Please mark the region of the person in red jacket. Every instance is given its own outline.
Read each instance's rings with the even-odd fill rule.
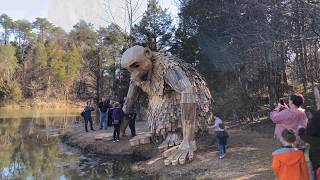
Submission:
[[[320,166],[317,170],[317,180],[320,180]]]
[[[272,154],[273,158],[272,163],[272,167],[276,177],[280,180],[309,180],[310,178],[309,176],[307,164],[304,156],[304,152],[303,151],[296,148],[294,146],[296,139],[295,132],[291,129],[284,129],[282,133],[282,142],[283,146],[279,149],[273,152]]]

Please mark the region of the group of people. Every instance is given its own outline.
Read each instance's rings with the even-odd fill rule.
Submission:
[[[306,130],[308,123],[308,119],[304,110],[301,106],[304,104],[304,96],[295,94],[290,96],[288,103],[280,100],[277,107],[270,113],[270,117],[275,125],[275,130],[274,137],[281,145],[281,147],[272,153],[273,160],[272,167],[277,178],[281,180],[315,180],[316,178],[309,155],[310,146],[306,141]],[[125,116],[128,117],[132,136],[135,136],[135,114],[129,114],[125,115],[122,108],[125,98],[120,102],[112,102],[108,99],[103,97],[99,103],[98,108],[100,112],[100,129],[108,129],[109,115],[111,115],[111,123],[114,127],[113,138],[113,142],[120,141],[120,126]],[[214,144],[218,144],[219,154],[219,159],[225,158],[227,142],[229,136],[222,121],[218,116],[214,116],[213,123],[208,127],[214,129],[214,135],[212,143],[208,146],[213,146]],[[92,105],[91,101],[88,101],[86,106],[81,114],[85,120],[85,129],[88,133],[88,123],[90,124],[90,128],[94,131],[91,114],[95,109]],[[317,174],[320,174],[320,170],[318,170]]]
[[[276,177],[281,180],[316,180],[316,176],[320,179],[320,167],[315,174],[313,170],[312,163],[309,156],[310,145],[306,141],[306,132],[308,123],[308,119],[306,115],[305,110],[301,107],[304,102],[304,97],[298,93],[290,96],[289,100],[286,103],[282,98],[279,102],[278,105],[270,114],[271,119],[275,125],[275,130],[274,137],[281,147],[272,153],[273,160],[272,161],[272,167]],[[220,117],[214,116],[212,123],[209,127],[214,129],[214,133],[213,140],[209,146],[210,147],[218,143],[219,155],[220,160],[225,157],[227,142],[229,136]]]
[[[282,100],[279,101],[278,105],[270,114],[271,119],[275,125],[275,130],[274,137],[281,145],[281,147],[272,153],[272,167],[275,174],[278,179],[283,180],[315,180],[316,176],[313,170],[312,163],[310,160],[309,153],[310,145],[306,141],[306,130],[308,123],[308,119],[305,112],[301,107],[304,102],[304,96],[297,94],[295,94],[290,96],[288,103],[286,103]]]
[[[85,131],[88,132],[88,124],[90,124],[90,128],[93,132],[94,131],[92,117],[91,112],[97,110],[95,109],[99,110],[100,114],[100,130],[107,129],[109,125],[113,125],[114,129],[113,134],[113,142],[117,142],[120,141],[120,128],[122,121],[123,123],[124,118],[128,118],[130,128],[132,137],[136,136],[135,129],[135,121],[136,115],[135,113],[131,114],[125,114],[122,110],[123,105],[125,101],[125,98],[124,98],[118,102],[110,100],[110,96],[109,98],[102,97],[100,102],[98,104],[98,109],[93,106],[91,101],[88,101],[84,109],[81,114],[81,115],[84,119],[85,123]]]

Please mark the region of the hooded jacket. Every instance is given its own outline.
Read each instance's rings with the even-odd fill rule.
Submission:
[[[295,148],[285,147],[277,150],[272,153],[273,159],[272,165],[274,172],[276,176],[279,180],[307,180],[311,179],[309,177],[307,164],[305,160],[303,151],[297,149]]]

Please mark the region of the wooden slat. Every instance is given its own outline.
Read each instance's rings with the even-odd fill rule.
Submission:
[[[173,147],[163,152],[162,155],[167,158],[168,157],[174,153],[174,151],[175,153],[178,148],[178,146],[174,146],[176,147]]]

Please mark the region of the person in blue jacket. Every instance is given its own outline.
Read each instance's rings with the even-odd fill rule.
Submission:
[[[86,104],[86,106],[83,111],[82,110],[81,117],[82,115],[85,121],[85,129],[87,133],[88,131],[87,125],[88,127],[88,121],[90,124],[90,129],[93,131],[95,131],[93,127],[92,116],[91,117],[91,112],[95,110],[92,106],[91,100],[90,102],[89,100]]]

